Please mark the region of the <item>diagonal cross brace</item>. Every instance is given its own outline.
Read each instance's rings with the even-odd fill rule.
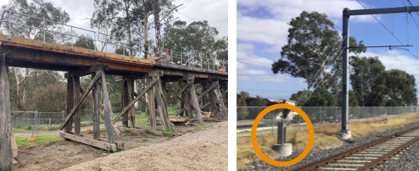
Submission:
[[[207,103],[201,107],[200,108],[201,110],[205,108],[211,104],[209,101],[208,103]],[[185,109],[183,108],[175,115],[177,116],[181,115],[179,114],[185,111]]]
[[[215,81],[217,82],[214,82],[212,86],[202,93],[198,98],[198,101],[200,99],[206,94],[213,89],[218,85],[219,85],[219,81]]]
[[[87,89],[84,92],[82,96],[77,104],[78,105],[73,106],[72,110],[67,115],[67,116],[62,124],[61,123],[60,129],[61,131],[68,122],[69,119],[73,116],[75,112],[79,107],[83,101],[87,96],[90,91],[91,91],[93,87],[102,75],[102,72],[100,72],[100,73],[96,75],[89,85]]]
[[[114,124],[119,120],[121,116],[129,110],[143,95],[158,82],[159,79],[155,79],[133,100],[125,107],[124,108],[118,116],[113,120],[113,124]]]
[[[169,103],[175,99],[177,98],[175,97],[177,97],[183,92],[188,89],[190,85],[191,86],[194,82],[193,80],[189,82],[180,90],[182,91],[180,91],[173,97],[168,100],[167,101],[166,103],[168,104]]]

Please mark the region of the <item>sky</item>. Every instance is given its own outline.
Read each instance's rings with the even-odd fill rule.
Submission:
[[[274,62],[281,58],[280,52],[282,47],[287,43],[288,29],[291,27],[287,24],[293,18],[297,17],[304,10],[310,12],[316,11],[327,15],[330,20],[334,22],[335,29],[341,34],[342,32],[342,11],[344,8],[355,9],[364,9],[357,0],[352,0],[276,0],[268,0],[264,1],[248,0],[238,0],[237,11],[237,92],[248,91],[253,98],[257,95],[270,99],[289,99],[293,93],[302,90],[308,86],[302,78],[295,78],[289,75],[279,73],[275,75],[271,70],[271,66]],[[355,37],[358,41],[363,39],[365,46],[390,45],[401,45],[392,35],[391,32],[401,41],[403,45],[414,45],[408,51],[405,49],[371,48],[364,54],[359,55],[371,57],[378,56],[387,69],[400,69],[415,76],[417,85],[419,85],[419,59],[417,58],[419,55],[419,14],[415,13],[410,14],[404,13],[399,14],[389,14],[375,15],[378,20],[383,23],[384,27],[375,19],[371,15],[355,16],[350,17],[349,35]],[[402,7],[408,4],[407,0],[393,0],[373,1],[359,0],[367,8],[379,8]],[[419,5],[419,2],[412,1],[414,5]]]
[[[174,12],[174,17],[187,22],[188,24],[194,21],[200,21],[207,20],[210,26],[216,27],[219,32],[219,37],[228,36],[228,0],[174,0],[174,5],[176,6],[182,4],[184,4],[178,8],[178,12]],[[59,7],[69,13],[70,17],[70,20],[68,24],[74,26],[86,29],[90,29],[90,19],[94,11],[94,0],[44,0],[47,2],[52,2],[55,7]],[[0,0],[0,6],[8,4],[8,0]],[[150,32],[152,37],[154,37],[154,31]],[[31,0],[26,1],[31,2]]]

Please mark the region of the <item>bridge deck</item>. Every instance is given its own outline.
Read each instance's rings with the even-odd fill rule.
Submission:
[[[213,70],[189,67],[173,64],[158,62],[155,61],[156,57],[151,57],[147,59],[141,59],[136,57],[119,55],[120,54],[107,53],[100,51],[94,52],[94,50],[76,47],[71,48],[71,46],[46,42],[44,46],[42,41],[41,41],[12,36],[10,41],[7,39],[8,35],[0,35],[0,51],[5,53],[10,51],[13,56],[13,62],[9,64],[11,66],[51,70],[66,71],[72,71],[83,68],[89,67],[100,64],[107,65],[109,68],[108,74],[120,75],[148,73],[153,68],[157,68],[164,71],[166,75],[180,76],[187,72],[197,74],[204,78],[213,75],[227,79],[227,73]]]

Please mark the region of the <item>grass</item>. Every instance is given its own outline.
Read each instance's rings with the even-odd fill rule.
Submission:
[[[126,129],[124,128],[125,135],[126,134],[130,134],[132,131],[130,129]]]
[[[381,132],[391,128],[399,128],[406,124],[419,121],[419,114],[413,114],[415,115],[401,116],[374,122],[364,123],[350,123],[349,127],[354,137],[362,137],[374,132]],[[337,137],[337,133],[340,129],[340,124],[335,124],[325,123],[323,124],[318,124],[314,125],[314,141],[312,150],[317,150],[327,148],[333,145],[340,145],[341,141]],[[253,146],[250,140],[250,132],[245,132],[237,133],[237,168],[244,168],[246,164],[256,160],[260,160],[253,148]],[[302,126],[301,128],[295,127],[287,127],[287,142],[293,144],[293,149],[299,148],[303,148],[307,145],[308,137],[308,130],[306,126]],[[265,155],[271,156],[275,153],[270,147],[277,142],[276,134],[275,130],[273,136],[271,130],[257,131],[257,139],[259,147]]]
[[[166,130],[168,131],[164,131],[163,130],[162,135],[166,137],[170,137],[174,134],[174,130]]]
[[[28,141],[28,138],[16,137],[15,138],[16,142],[18,147],[25,146],[33,145],[46,144],[51,142],[55,142],[64,141],[64,140],[61,136],[57,134],[58,135],[47,135],[43,136],[35,137],[36,141]]]
[[[31,133],[33,132],[25,129],[14,128],[13,126],[12,130],[13,128],[13,133]]]

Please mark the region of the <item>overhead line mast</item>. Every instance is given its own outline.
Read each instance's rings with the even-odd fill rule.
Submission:
[[[342,79],[343,83],[342,92],[342,118],[341,129],[339,133],[342,139],[347,139],[351,138],[351,133],[348,128],[349,102],[348,88],[349,80],[349,61],[348,57],[349,51],[349,20],[350,16],[355,15],[366,15],[379,14],[402,13],[406,13],[415,12],[419,11],[419,6],[410,6],[412,7],[405,6],[407,7],[385,8],[367,9],[351,10],[348,8],[343,9],[343,31],[342,35],[343,39],[342,45],[343,51],[342,55],[343,59],[343,74]]]

